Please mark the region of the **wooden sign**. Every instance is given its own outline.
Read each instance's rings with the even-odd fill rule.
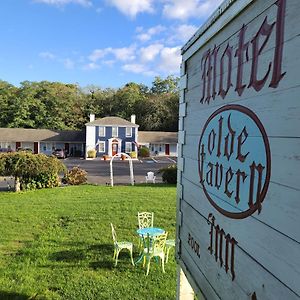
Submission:
[[[229,0],[224,2],[214,14],[182,49],[181,88],[179,127],[178,186],[177,217],[177,259],[197,294],[212,299],[300,299],[300,74],[300,0]]]

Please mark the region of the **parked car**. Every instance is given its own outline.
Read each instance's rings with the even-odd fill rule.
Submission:
[[[62,158],[62,159],[66,158],[66,155],[64,149],[55,149],[52,154],[58,158]]]

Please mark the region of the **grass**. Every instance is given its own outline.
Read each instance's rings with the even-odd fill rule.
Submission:
[[[166,267],[166,273],[163,275],[161,268],[155,261],[151,263],[150,274],[146,277],[142,265],[132,266],[127,252],[120,254],[118,265],[114,267],[112,258],[113,250],[110,222],[115,225],[119,240],[126,240],[133,241],[135,246],[139,243],[136,233],[138,211],[151,211],[155,213],[154,222],[155,226],[163,228],[169,232],[169,237],[175,237],[176,192],[175,187],[157,185],[153,186],[120,186],[112,187],[84,185],[79,186],[40,190],[17,194],[0,192],[0,299],[142,299],[176,299],[176,265],[172,254]],[[133,253],[138,256],[136,247]]]

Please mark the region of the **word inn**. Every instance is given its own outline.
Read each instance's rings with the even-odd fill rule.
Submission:
[[[208,223],[210,226],[210,233],[209,231],[210,239],[210,244],[208,248],[211,255],[214,255],[216,263],[219,260],[221,269],[224,266],[226,273],[228,273],[229,269],[232,277],[232,282],[235,278],[234,263],[234,255],[235,245],[237,245],[237,241],[223,230],[220,226],[215,224],[215,217],[210,213],[208,216]]]
[[[237,45],[235,48],[228,43],[225,47],[225,50],[221,51],[221,45],[217,46],[215,45],[213,49],[208,49],[202,57],[201,61],[202,83],[202,97],[200,102],[209,104],[211,99],[214,100],[217,95],[224,99],[231,88],[235,85],[235,91],[241,97],[245,88],[253,88],[258,92],[263,88],[269,77],[270,78],[269,87],[276,88],[285,74],[282,71],[282,61],[284,41],[284,30],[285,16],[286,0],[279,0],[274,3],[277,7],[277,17],[275,22],[269,23],[268,17],[265,18],[258,31],[250,40],[246,41],[245,37],[247,30],[247,25],[243,25],[238,34],[237,40],[233,42]],[[267,66],[261,67],[260,62],[265,59],[260,58],[266,52],[267,48],[270,49],[274,48],[272,60],[269,61]],[[249,74],[244,74],[244,66],[252,60]],[[272,33],[275,35],[273,44],[269,41]],[[266,70],[259,70],[264,67]],[[237,66],[233,66],[234,62]],[[235,81],[233,78],[235,75]]]

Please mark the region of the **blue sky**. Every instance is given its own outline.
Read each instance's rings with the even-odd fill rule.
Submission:
[[[69,0],[2,0],[0,4],[0,30],[1,36],[0,59],[0,79],[16,85],[25,80],[34,81],[48,80],[69,83],[77,83],[81,86],[92,84],[102,87],[120,87],[130,81],[150,85],[155,76],[179,75],[179,68],[181,59],[180,49],[185,43],[218,6],[223,0]]]

